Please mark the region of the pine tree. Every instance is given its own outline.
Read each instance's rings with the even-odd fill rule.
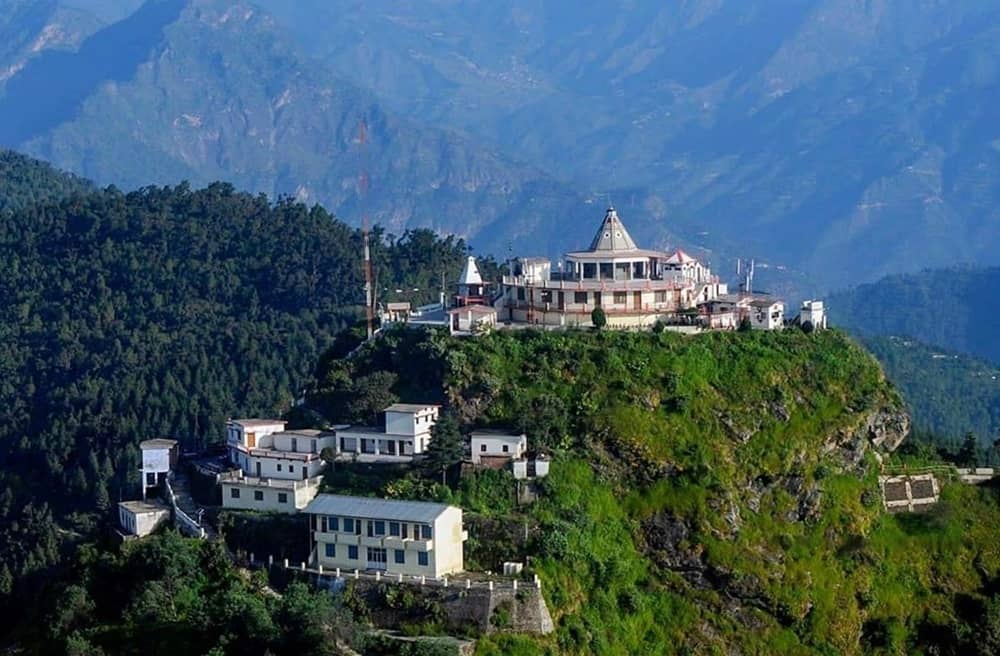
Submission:
[[[443,484],[446,484],[447,469],[460,461],[464,455],[464,439],[461,433],[457,417],[451,410],[446,410],[439,418],[431,430],[431,440],[428,447],[425,462],[428,473],[436,474],[440,472]]]

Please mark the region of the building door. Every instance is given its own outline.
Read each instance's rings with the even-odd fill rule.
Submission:
[[[259,479],[261,476],[261,462],[257,461],[255,467],[256,475]]]
[[[255,433],[247,433],[246,435],[248,448],[255,448],[256,444],[256,438]]]
[[[303,464],[302,469],[302,479],[307,481],[308,477],[308,466]]]
[[[367,568],[373,570],[386,571],[387,555],[387,550],[383,548],[379,548],[369,547],[367,550]]]
[[[594,292],[594,303],[595,307],[601,307],[602,296],[601,292],[597,291],[599,292]]]
[[[634,308],[637,310],[641,309],[643,305],[642,302],[642,292],[636,290],[633,295],[634,304]]]

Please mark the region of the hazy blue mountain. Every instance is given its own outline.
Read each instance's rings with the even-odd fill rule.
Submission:
[[[906,336],[940,348],[990,360],[1000,365],[1000,319],[994,310],[1000,302],[1000,268],[973,269],[968,267],[942,270],[929,270],[914,274],[889,276],[879,281],[833,295],[828,301],[832,322],[862,336]]]
[[[990,0],[960,0],[945,3],[922,0],[705,0],[681,3],[631,2],[582,4],[565,0],[426,0],[421,2],[332,0],[260,0],[340,73],[365,84],[408,115],[467,131],[554,173],[601,190],[641,188],[639,220],[654,231],[670,226],[712,248],[761,256],[835,288],[892,273],[965,261],[992,264],[1000,260],[1000,123],[994,119],[993,100],[1000,96],[1000,6]]]
[[[27,58],[5,85],[0,102],[0,142],[105,184],[112,183],[127,188],[186,179],[198,185],[222,178],[248,190],[318,202],[360,222],[359,175],[366,169],[372,184],[366,201],[374,220],[396,234],[417,225],[477,238],[477,244],[502,253],[513,240],[540,253],[561,248],[560,238],[576,232],[573,222],[583,217],[589,233],[603,211],[586,203],[591,199],[538,170],[467,140],[455,132],[425,126],[387,111],[372,93],[329,72],[323,65],[301,54],[270,17],[252,4],[222,0],[153,0],[122,19],[92,33],[75,48],[45,50]],[[368,145],[361,149],[357,131],[363,118],[368,124]],[[104,14],[120,6],[109,3]]]
[[[136,11],[138,0],[18,0],[1,22],[0,141],[98,181],[128,187],[187,178],[200,183],[222,178],[251,190],[321,201],[348,218],[361,214],[356,180],[366,158],[372,181],[370,213],[395,232],[417,224],[467,236],[477,248],[504,256],[509,248],[547,255],[586,241],[608,198],[618,206],[636,237],[652,247],[683,243],[719,266],[737,255],[758,257],[768,286],[814,293],[874,280],[882,275],[967,262],[986,265],[1000,263],[1000,132],[993,105],[1000,94],[1000,7],[990,0],[702,0],[666,4],[643,0],[584,4],[562,0],[253,0],[152,0]],[[363,156],[354,141],[361,116],[371,125],[371,143]]]

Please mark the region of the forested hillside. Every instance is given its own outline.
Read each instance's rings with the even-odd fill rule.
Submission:
[[[0,359],[0,402],[5,410],[0,435],[0,589],[8,603],[36,587],[32,578],[59,561],[67,537],[86,535],[114,501],[135,494],[140,439],[174,436],[191,448],[219,440],[227,416],[276,414],[286,410],[308,380],[319,354],[332,343],[334,335],[357,320],[363,298],[360,233],[323,211],[285,200],[274,203],[220,183],[201,190],[179,187],[149,188],[127,194],[111,189],[25,207],[0,220]],[[375,233],[374,259],[380,285],[390,291],[406,289],[413,300],[436,298],[442,273],[456,275],[465,254],[464,243],[418,231],[394,241]],[[38,197],[41,192],[27,188],[16,197]],[[30,166],[21,178],[37,182]]]
[[[927,344],[986,359],[1000,365],[1000,316],[992,310],[1000,300],[1000,268],[953,268],[928,270],[915,274],[891,276],[832,296],[828,299],[831,322],[861,336],[898,336],[914,338]]]
[[[410,332],[390,332],[349,360],[329,359],[319,367],[309,403],[336,419],[363,399],[349,383],[361,374],[383,381],[379,392],[408,401],[443,401],[446,415],[465,427],[504,427],[527,431],[531,444],[555,455],[537,503],[517,508],[501,472],[482,472],[442,486],[438,465],[448,449],[433,446],[428,465],[378,485],[344,476],[332,478],[336,490],[400,496],[436,496],[462,505],[469,530],[465,561],[476,569],[497,569],[504,560],[524,561],[538,575],[558,629],[549,637],[487,636],[477,644],[478,655],[693,653],[802,654],[916,653],[990,653],[998,644],[1000,557],[992,527],[1000,517],[996,492],[960,485],[946,485],[941,505],[925,516],[892,516],[883,512],[871,450],[896,448],[908,427],[899,399],[873,358],[839,332],[716,333],[687,338],[676,334],[513,331],[468,340]]]
[[[71,174],[58,170],[46,163],[33,159],[12,151],[0,148],[0,217],[8,212],[35,203],[56,200],[77,192],[92,190],[90,183]]]
[[[968,356],[929,346],[908,338],[894,337],[872,337],[864,339],[864,344],[881,362],[889,379],[899,388],[907,403],[916,431],[941,446],[956,450],[968,432],[977,437],[984,451],[983,460],[989,453],[990,464],[1000,465],[993,450],[993,443],[1000,438],[1000,367]]]

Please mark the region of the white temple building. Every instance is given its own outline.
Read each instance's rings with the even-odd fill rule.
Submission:
[[[499,320],[548,326],[591,326],[591,312],[598,307],[603,308],[610,328],[649,328],[659,321],[669,322],[683,312],[727,293],[727,287],[701,262],[680,250],[672,253],[643,249],[638,247],[613,207],[608,209],[600,226],[588,249],[567,253],[554,272],[551,261],[543,258],[519,258],[513,261],[509,275],[503,277],[503,294],[498,304]]]

